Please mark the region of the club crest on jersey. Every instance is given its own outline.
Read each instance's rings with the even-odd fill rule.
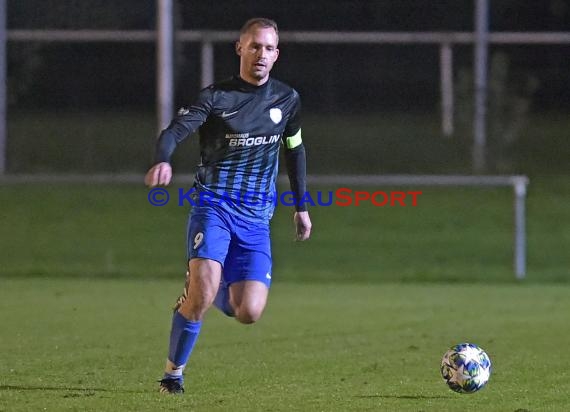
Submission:
[[[269,112],[271,120],[276,124],[278,124],[282,119],[282,113],[281,109],[277,108],[271,108]]]

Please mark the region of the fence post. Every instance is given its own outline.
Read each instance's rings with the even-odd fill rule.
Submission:
[[[453,119],[454,114],[453,83],[453,58],[451,44],[447,42],[440,44],[440,71],[441,93],[442,123],[442,131],[444,136],[448,137],[452,136],[454,130]]]
[[[204,88],[208,86],[214,82],[214,53],[213,42],[206,36],[202,39],[201,48],[201,87]]]
[[[474,96],[473,149],[473,173],[483,173],[486,169],[486,111],[487,89],[487,78],[488,38],[488,0],[476,0],[475,7],[475,42],[474,59],[473,63],[474,67],[474,84],[475,92]]]
[[[173,17],[173,5],[172,0],[157,0],[158,19],[157,20],[157,51],[157,63],[156,78],[157,90],[157,127],[159,132],[166,127],[171,119],[173,114],[173,67],[174,61],[173,56],[174,40]]]
[[[517,177],[514,183],[514,215],[515,219],[514,248],[514,266],[516,278],[520,280],[524,279],[526,272],[526,242],[525,207],[525,202],[528,180],[526,177]]]
[[[0,0],[0,176],[2,176],[6,173],[7,147],[6,141],[7,139],[7,123],[6,118],[7,96],[7,92],[6,81],[7,83],[6,72],[7,66],[6,61],[7,57],[6,48],[7,39],[6,20],[6,0]]]

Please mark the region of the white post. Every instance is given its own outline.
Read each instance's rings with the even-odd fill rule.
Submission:
[[[173,44],[174,40],[173,17],[173,5],[172,0],[157,0],[157,8],[158,12],[157,21],[157,74],[157,127],[159,131],[165,128],[169,123],[173,115],[173,60]]]
[[[487,81],[488,35],[488,0],[476,0],[475,7],[475,32],[474,69],[474,83],[475,93],[474,97],[473,148],[473,173],[483,173],[486,169],[486,115]]]
[[[214,82],[214,50],[212,41],[204,38],[201,44],[201,87],[204,88],[208,86]]]
[[[454,112],[453,85],[453,57],[450,43],[442,43],[440,46],[440,72],[441,94],[442,122],[442,131],[444,136],[448,137],[452,136],[454,130],[453,119]]]
[[[0,176],[4,175],[6,171],[6,161],[7,157],[6,148],[7,131],[6,124],[6,103],[7,99],[6,76],[6,58],[7,60],[6,45],[7,40],[6,31],[6,0],[0,0]]]
[[[514,253],[514,266],[516,278],[521,280],[525,277],[526,271],[526,242],[525,209],[525,200],[528,181],[526,177],[521,178],[519,177],[514,183],[514,212],[515,216]]]

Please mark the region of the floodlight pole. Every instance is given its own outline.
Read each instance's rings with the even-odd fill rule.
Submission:
[[[157,36],[156,40],[157,52],[157,68],[156,72],[157,96],[157,126],[159,132],[168,125],[173,115],[173,98],[174,78],[173,73],[174,51],[173,0],[157,0]]]
[[[6,0],[0,0],[0,176],[4,175],[6,171],[7,147],[6,143],[7,135],[7,127],[6,112],[7,102],[6,72],[7,66],[6,61],[7,57],[6,48],[7,39],[6,30]]]
[[[479,174],[486,171],[486,112],[487,90],[487,69],[489,34],[488,31],[489,26],[488,17],[489,11],[488,0],[476,0],[475,5],[475,37],[474,60],[473,64],[474,68],[474,84],[475,92],[474,96],[473,147],[473,172]]]

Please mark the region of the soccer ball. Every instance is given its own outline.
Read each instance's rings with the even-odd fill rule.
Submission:
[[[491,362],[489,357],[484,350],[476,345],[469,343],[461,343],[450,348],[444,355],[441,364],[441,373],[443,378],[449,387],[454,391],[460,393],[473,393],[478,391],[484,387],[488,381],[491,373]]]

